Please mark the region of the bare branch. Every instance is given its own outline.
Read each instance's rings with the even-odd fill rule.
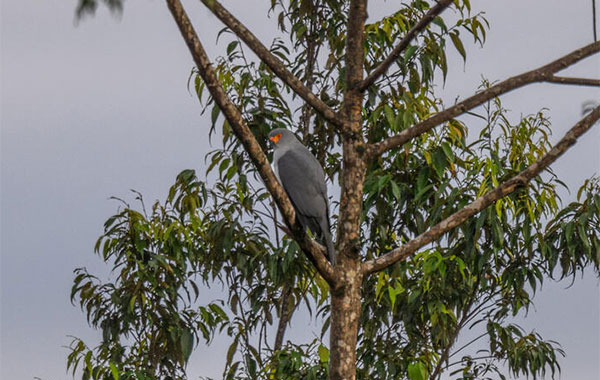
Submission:
[[[408,141],[422,134],[427,132],[435,127],[456,117],[484,103],[505,93],[532,83],[549,81],[555,73],[583,59],[600,51],[600,42],[595,42],[572,52],[546,65],[536,69],[510,78],[472,96],[457,104],[438,113],[403,131],[398,134],[378,143],[371,145],[368,149],[368,156],[372,159],[391,149],[399,147]]]
[[[306,67],[304,71],[304,80],[309,91],[313,92],[314,76],[314,72],[320,46],[315,37],[317,25],[316,24],[316,18],[317,8],[313,7],[311,16],[310,27],[310,31],[306,37]],[[310,122],[312,113],[311,104],[305,103],[301,110],[300,123],[303,133],[303,143],[307,145],[309,138]]]
[[[315,95],[305,84],[286,68],[284,64],[265,47],[255,35],[230,13],[216,0],[201,0],[204,5],[220,20],[236,34],[240,39],[244,41],[253,52],[281,79],[297,94],[309,104],[329,122],[340,128],[344,127],[344,119]]]
[[[552,76],[545,82],[564,84],[586,86],[600,87],[600,79],[578,78],[572,77]]]
[[[468,342],[452,353],[449,357],[450,358],[457,354],[461,351],[477,341],[482,338],[488,336],[488,334],[486,331],[478,336],[472,339]],[[447,365],[446,369],[448,367]]]
[[[406,34],[396,47],[392,51],[389,56],[384,59],[362,82],[359,87],[361,91],[365,91],[370,86],[387,71],[393,62],[395,62],[399,55],[403,52],[422,30],[423,30],[440,14],[450,5],[452,4],[453,0],[439,0]]]
[[[512,178],[503,183],[463,208],[400,247],[395,249],[380,257],[363,263],[361,269],[363,273],[368,274],[380,271],[391,265],[412,255],[421,247],[438,239],[445,233],[456,227],[472,216],[519,188],[528,184],[530,180],[538,175],[573,145],[582,134],[589,130],[600,117],[600,105],[568,131],[562,139],[540,159]]]
[[[305,230],[296,221],[294,209],[285,192],[278,182],[264,153],[243,118],[240,112],[231,101],[220,83],[205,51],[188,17],[179,0],[165,0],[175,20],[197,66],[199,72],[207,86],[213,98],[223,113],[257,169],[267,189],[273,197],[286,223],[290,228],[292,235],[326,281],[331,284],[336,283],[333,269],[325,257],[325,248],[308,237]]]

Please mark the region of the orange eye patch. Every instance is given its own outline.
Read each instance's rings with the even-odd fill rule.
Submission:
[[[281,133],[278,134],[274,136],[268,138],[272,141],[274,142],[272,143],[277,143],[280,139],[282,135]]]

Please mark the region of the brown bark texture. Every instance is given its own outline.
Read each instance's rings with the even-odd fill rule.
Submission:
[[[208,89],[250,157],[283,216],[291,234],[311,260],[322,277],[329,283],[331,296],[330,333],[330,380],[353,380],[356,376],[356,348],[361,306],[361,286],[364,277],[381,270],[412,255],[420,248],[436,239],[501,198],[526,185],[572,146],[582,134],[589,130],[600,117],[600,107],[596,108],[578,123],[546,154],[516,176],[501,184],[414,239],[378,258],[363,263],[360,256],[360,221],[366,165],[369,161],[492,99],[517,88],[537,82],[598,86],[600,81],[594,79],[557,77],[557,72],[587,57],[600,51],[600,42],[592,43],[542,67],[513,77],[492,86],[446,109],[383,141],[369,145],[363,139],[361,111],[364,91],[387,71],[408,45],[442,12],[452,4],[452,0],[439,0],[404,37],[388,57],[364,79],[365,22],[367,15],[367,0],[351,0],[346,33],[345,89],[342,109],[333,110],[312,93],[310,83],[306,84],[296,77],[243,25],[216,0],[201,0],[209,10],[235,33],[285,83],[329,122],[336,126],[342,141],[343,161],[341,179],[341,194],[337,233],[338,266],[334,268],[326,260],[324,247],[310,239],[295,220],[295,213],[291,203],[276,179],[267,159],[239,111],[228,97],[220,82],[188,17],[179,0],[165,0],[197,66],[198,70]],[[275,345],[280,348],[288,319],[285,305],[282,305],[281,321]]]
[[[361,308],[361,295],[362,275],[360,271],[359,261],[354,258],[345,261],[341,275],[340,282],[344,284],[337,289],[332,290],[331,295],[331,311],[330,318],[331,322],[330,333],[330,380],[354,380],[356,376],[356,352],[357,338]]]
[[[331,292],[330,339],[330,380],[356,379],[356,349],[361,302],[360,290],[362,281],[359,257],[360,219],[362,203],[363,187],[366,165],[361,153],[364,143],[361,130],[362,93],[359,88],[363,75],[364,28],[365,27],[367,0],[353,0],[350,5],[347,33],[346,50],[346,90],[344,96],[343,113],[347,121],[346,126],[342,132],[343,154],[342,180],[340,206],[340,216],[337,233],[338,251],[337,255],[339,264],[336,269],[339,281]]]

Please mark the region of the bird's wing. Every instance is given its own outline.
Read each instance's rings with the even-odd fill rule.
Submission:
[[[325,217],[327,213],[326,187],[322,170],[317,160],[312,156],[308,150],[305,152],[301,149],[291,149],[277,159],[277,173],[280,180],[281,184],[298,212],[304,216],[315,217]]]

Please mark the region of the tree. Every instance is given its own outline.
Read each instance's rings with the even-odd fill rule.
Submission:
[[[102,281],[82,268],[77,269],[71,296],[86,312],[90,325],[103,330],[103,341],[94,349],[74,338],[67,364],[74,371],[83,367],[83,378],[130,379],[185,378],[185,364],[196,343],[222,333],[232,338],[223,378],[438,379],[446,372],[464,378],[504,377],[502,362],[512,374],[542,375],[559,370],[560,346],[510,323],[510,318],[530,305],[531,298],[545,278],[566,278],[591,265],[597,272],[600,262],[600,182],[592,177],[579,189],[577,201],[563,207],[555,189],[562,184],[549,167],[600,118],[600,107],[596,107],[553,146],[549,143],[550,123],[542,109],[512,122],[498,96],[532,83],[600,86],[600,80],[558,76],[559,71],[600,51],[600,43],[594,42],[543,66],[497,83],[484,82],[477,93],[447,108],[436,95],[433,79],[447,76],[446,50],[453,46],[466,60],[465,35],[483,46],[488,26],[483,14],[473,14],[468,0],[411,1],[401,5],[396,13],[366,26],[366,0],[271,0],[271,10],[289,41],[276,38],[267,48],[217,0],[201,1],[226,27],[220,34],[229,40],[225,54],[212,65],[179,0],[165,0],[197,65],[192,77],[203,109],[212,113],[209,135],[222,134],[223,146],[206,155],[215,178],[209,185],[188,169],[179,174],[165,201],[146,209],[140,194],[138,209],[127,204],[108,221],[95,249],[117,274],[113,281]],[[288,198],[272,173],[265,143],[268,132],[275,127],[293,128],[316,155],[331,180],[342,184],[336,222],[337,267],[333,268],[325,258],[325,249],[300,228]],[[284,342],[286,327],[300,305],[324,320],[322,337],[329,331],[329,346],[317,339],[307,345]],[[198,306],[199,285],[223,284],[229,291],[228,299]],[[461,331],[481,328],[481,335],[463,347],[454,347]],[[468,137],[469,128],[461,115],[474,114],[482,121],[478,136]],[[77,11],[80,16],[95,9],[96,0],[81,0]],[[475,355],[468,350],[474,341],[483,341],[487,349]],[[120,0],[103,0],[112,9],[121,10]],[[285,225],[277,221],[278,210]]]

